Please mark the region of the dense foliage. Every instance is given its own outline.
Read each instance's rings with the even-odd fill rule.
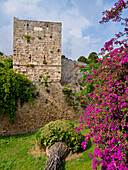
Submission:
[[[70,88],[66,88],[65,86],[62,90],[62,91],[66,96],[66,94],[69,95],[72,93],[72,89]]]
[[[128,7],[128,1],[124,2],[123,0],[119,0],[110,11],[105,11],[104,14],[106,15],[100,23],[107,22],[111,19],[116,22],[117,21],[125,21],[121,24],[125,27],[123,33],[116,34],[116,38],[111,39],[109,42],[105,43],[105,45],[102,49],[102,54],[107,50],[109,53],[104,56],[103,55],[103,59],[99,59],[99,65],[97,69],[92,67],[92,71],[93,72],[89,71],[90,75],[87,77],[86,82],[87,87],[84,88],[86,93],[90,94],[91,101],[90,105],[86,108],[85,113],[81,118],[81,125],[77,128],[77,132],[78,131],[89,128],[90,131],[86,138],[84,142],[82,142],[82,146],[85,150],[87,143],[87,138],[94,137],[93,143],[96,147],[94,150],[94,154],[90,153],[90,157],[93,157],[93,169],[97,169],[97,166],[101,164],[102,166],[101,170],[119,170],[128,169],[128,44],[127,42],[128,30],[127,26],[128,18],[121,18],[121,14],[124,9]],[[118,38],[126,35],[126,39],[119,41]],[[85,71],[86,68],[81,68],[82,71]],[[113,45],[118,45],[118,47],[114,47]],[[83,99],[85,94],[83,92]]]
[[[92,76],[93,70],[97,70],[101,64],[101,63],[98,62],[96,63],[92,61],[94,60],[88,59],[89,63],[88,61],[88,65],[82,66],[84,65],[77,65],[74,67],[78,67],[81,72],[83,72],[83,77],[80,79],[82,79],[84,83],[83,82],[81,90],[77,93],[76,92],[76,96],[80,95],[78,96],[80,97],[82,102],[85,101],[86,103],[91,99],[90,95],[89,95],[94,89],[94,85],[97,81],[97,79],[93,78],[93,81],[89,83],[87,82],[86,81],[91,74]],[[89,100],[87,100],[88,98]]]
[[[3,56],[5,54],[2,52],[0,52],[0,56]]]
[[[75,132],[75,128],[73,123],[69,121],[65,120],[56,120],[51,122],[38,130],[36,134],[36,138],[40,147],[43,147],[45,150],[47,146],[49,147],[55,143],[56,142],[65,142],[65,143],[69,148],[71,150],[74,152],[78,151],[81,147],[81,144],[80,144],[84,138],[84,136],[79,132]]]
[[[87,63],[87,58],[83,57],[85,56],[80,56],[77,61],[85,63]]]
[[[65,59],[66,58],[65,55],[61,55],[61,58]]]
[[[7,58],[9,59],[1,59],[0,62],[0,110],[3,116],[10,116],[9,121],[13,123],[14,121],[15,116],[15,112],[17,108],[17,103],[19,98],[20,102],[20,104],[23,105],[23,103],[29,101],[33,106],[33,101],[35,97],[34,93],[35,89],[35,87],[30,80],[26,78],[23,74],[16,74],[13,70],[12,65],[13,61],[12,58]]]
[[[80,56],[77,61],[82,62],[88,64],[94,62],[92,63],[97,63],[98,61],[98,56],[96,52],[91,52],[88,57],[88,58],[83,57],[85,56]]]
[[[96,52],[91,52],[88,57],[88,59],[90,59],[95,63],[99,62],[98,61],[98,56]]]

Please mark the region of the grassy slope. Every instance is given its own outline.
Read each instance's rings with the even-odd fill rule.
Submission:
[[[90,140],[87,146],[85,152],[84,150],[82,156],[78,157],[80,158],[75,159],[75,158],[70,161],[66,161],[65,168],[65,170],[86,170],[84,169],[88,170],[92,170],[92,168],[93,158],[91,158],[89,157],[89,153],[94,152],[94,147],[96,147],[92,144],[91,140]],[[84,135],[88,134],[88,130],[84,130],[82,131],[81,131]],[[101,169],[99,166],[97,170],[100,170]],[[78,125],[81,125],[79,124],[75,125],[78,127]]]
[[[28,152],[35,147],[35,135],[33,134],[27,134],[25,135],[19,135],[7,137],[0,137],[0,169],[5,170],[10,169],[19,170],[23,169],[28,170],[40,170],[44,168],[45,166],[46,160],[45,158],[40,156],[36,158],[31,154],[29,153]]]
[[[31,150],[35,150],[35,142],[36,144],[35,134],[27,134],[25,135],[19,135],[4,137],[0,137],[0,169],[5,170],[29,170],[43,170],[45,166],[46,160],[47,162],[48,157],[42,154],[35,157],[33,154],[29,153]],[[92,170],[92,158],[89,157],[89,153],[92,152],[93,152],[94,147],[90,141],[88,146],[86,150],[81,154],[83,155],[76,158],[75,157],[71,160],[66,161],[63,166],[65,170]],[[87,130],[82,133],[87,134]]]

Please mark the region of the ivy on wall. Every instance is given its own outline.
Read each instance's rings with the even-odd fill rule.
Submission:
[[[28,102],[29,101],[32,106],[34,103],[34,98],[36,97],[35,92],[35,87],[30,80],[25,77],[25,75],[21,74],[16,74],[13,70],[12,66],[13,60],[12,58],[7,58],[9,59],[0,59],[0,114],[2,114],[4,116],[9,116],[9,122],[14,123],[15,113],[15,112],[17,108],[17,102],[19,98],[20,102],[21,106],[22,106],[24,102]]]

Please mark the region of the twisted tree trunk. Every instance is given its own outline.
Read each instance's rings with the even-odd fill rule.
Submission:
[[[49,156],[49,158],[44,169],[45,170],[60,170],[60,167],[63,159],[68,155],[69,151],[67,147],[64,143],[60,142],[58,142],[54,144],[46,151],[48,156]]]

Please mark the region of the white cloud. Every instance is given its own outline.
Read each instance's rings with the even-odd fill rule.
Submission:
[[[39,8],[37,5],[37,2],[41,1],[39,0],[31,0],[33,1],[27,0],[9,0],[5,2],[4,5],[6,15],[11,16],[18,16],[22,18],[25,17],[33,17],[38,16],[42,14],[44,14],[44,10]]]
[[[96,0],[96,5],[100,7],[102,7],[103,4],[103,0]]]
[[[12,23],[12,18],[15,16],[21,19],[28,19],[48,21],[57,21],[62,22],[62,54],[66,55],[67,57],[77,59],[81,54],[87,57],[90,52],[94,51],[98,52],[100,48],[105,40],[110,38],[111,35],[114,35],[115,31],[117,31],[118,26],[110,24],[107,26],[100,26],[99,21],[102,17],[102,11],[109,6],[114,5],[103,0],[91,0],[87,1],[83,0],[30,0],[0,0],[0,13],[1,17],[0,28],[0,50],[8,54],[12,54],[12,30],[13,32]],[[114,1],[116,0],[111,0]],[[84,36],[83,34],[84,31]]]
[[[76,38],[81,38],[82,37],[82,33],[80,29],[78,28],[74,28],[70,31],[69,32],[70,34]]]
[[[104,12],[106,10],[110,10],[114,5],[114,4],[113,0],[112,2],[108,1],[110,2],[105,2],[103,8]],[[115,2],[116,2],[116,1],[115,0]]]
[[[21,10],[22,9],[24,8],[25,4],[22,0],[22,3],[21,0],[17,1],[18,0],[9,0],[4,3],[5,8],[5,12],[9,15],[10,13],[12,15],[16,13],[19,13]]]
[[[12,54],[12,46],[13,42],[12,39],[13,33],[12,28],[12,24],[10,24],[10,25],[2,27],[1,29],[0,27],[0,51],[4,52],[6,54]]]
[[[82,36],[82,30],[87,28],[91,25],[89,21],[90,20],[88,20],[85,18],[79,15],[76,17],[75,17],[68,15],[68,20],[66,22],[68,21],[68,24],[66,24],[67,29],[68,29],[70,34],[75,37],[77,38],[81,38]]]
[[[84,40],[90,41],[90,36],[86,36],[82,38],[86,39]]]
[[[44,2],[45,4],[40,6],[39,7],[37,2],[41,2],[43,4],[43,1],[39,0],[6,0],[4,4],[5,14],[11,18],[11,20],[14,15],[20,19],[28,19],[32,18],[38,20],[57,21],[61,21],[63,26],[62,29],[63,32],[62,37],[62,52],[66,53],[68,55],[72,54],[72,49],[73,51],[72,44],[75,38],[79,39],[76,41],[80,41],[80,38],[82,38],[82,30],[88,28],[91,24],[89,20],[84,16],[81,15],[78,7],[73,6],[69,8],[70,7],[66,7],[68,1],[62,2],[63,6],[59,6],[61,5],[56,3],[56,7],[53,8],[53,4],[55,4],[51,1],[52,6],[46,2],[47,1]],[[9,36],[5,38],[7,39],[8,38],[8,42],[12,42],[12,36],[9,37]],[[4,28],[1,28],[2,32],[5,32]],[[61,10],[64,8],[62,7],[65,6],[65,10]],[[9,26],[8,29],[10,28],[10,33],[12,28],[11,29]],[[11,52],[12,50],[12,46],[10,51]],[[3,44],[2,47],[4,49]],[[68,56],[71,57],[73,56]],[[48,8],[47,6],[48,4]],[[45,9],[44,7],[45,5]]]
[[[92,52],[96,52],[98,53],[101,52],[97,49],[101,49],[98,47],[101,47],[102,42],[100,38],[95,38],[90,35],[87,36],[79,38],[74,37],[72,38],[71,49],[71,56],[75,59],[77,60],[80,56],[84,55],[87,59],[88,55]]]

